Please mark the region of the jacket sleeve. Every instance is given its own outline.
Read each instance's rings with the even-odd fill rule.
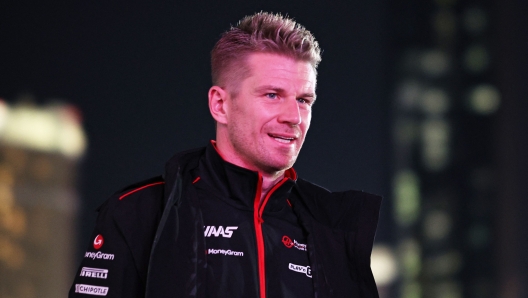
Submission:
[[[113,213],[116,206],[113,203],[118,199],[113,197],[104,203],[98,210],[99,212],[95,228],[90,237],[89,242],[69,293],[69,297],[88,297],[92,296],[119,297],[144,297],[145,287],[134,264],[133,255],[113,217]]]

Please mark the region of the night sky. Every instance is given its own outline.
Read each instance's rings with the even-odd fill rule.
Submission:
[[[210,86],[209,52],[220,35],[244,16],[261,10],[288,14],[313,32],[323,49],[323,60],[319,67],[317,103],[314,108],[311,128],[299,159],[295,166],[299,176],[333,190],[357,189],[387,195],[388,187],[389,138],[387,114],[389,99],[387,77],[388,61],[386,10],[384,1],[376,0],[352,4],[300,1],[270,1],[261,5],[251,1],[229,2],[197,1],[184,4],[174,1],[143,2],[73,1],[60,4],[36,1],[3,3],[0,12],[0,97],[12,103],[20,94],[31,93],[39,105],[58,100],[76,105],[81,111],[89,145],[80,169],[79,186],[82,205],[80,221],[80,241],[83,248],[95,221],[95,208],[114,192],[130,184],[162,173],[165,162],[177,151],[205,145],[214,135],[214,123],[207,108],[207,92]]]
[[[214,123],[207,108],[207,92],[210,86],[210,51],[220,35],[244,16],[263,10],[288,14],[313,32],[323,49],[323,59],[318,71],[317,102],[313,108],[312,124],[299,159],[295,166],[299,176],[332,190],[360,189],[385,196],[376,241],[385,241],[398,236],[391,225],[390,201],[391,149],[390,111],[396,77],[395,70],[401,56],[396,48],[414,46],[394,31],[429,34],[424,26],[410,26],[412,19],[429,17],[423,8],[434,1],[275,1],[259,4],[255,1],[190,1],[186,3],[174,1],[67,1],[61,3],[45,1],[3,1],[0,5],[0,97],[12,104],[20,94],[31,93],[40,106],[57,100],[77,106],[83,115],[83,125],[88,138],[87,152],[80,164],[79,193],[82,202],[78,222],[78,254],[79,260],[95,222],[95,209],[114,192],[132,183],[162,174],[165,162],[176,152],[206,145],[214,136]],[[491,261],[497,269],[498,285],[508,285],[516,277],[520,286],[528,277],[528,242],[525,231],[528,224],[527,188],[528,174],[528,107],[526,79],[528,75],[528,2],[524,0],[457,1],[457,3],[492,3],[490,44],[495,74],[490,83],[496,83],[503,96],[499,113],[493,123],[495,131],[488,149],[497,157],[489,164],[497,169],[498,190],[493,224],[497,238],[493,242],[495,255],[482,260],[483,264]]]

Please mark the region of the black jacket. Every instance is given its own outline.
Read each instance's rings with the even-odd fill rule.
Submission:
[[[208,246],[217,239],[204,237],[204,215],[211,212],[203,202],[203,188],[209,191],[206,195],[225,192],[229,198],[236,199],[237,195],[234,190],[238,184],[255,192],[260,177],[256,173],[225,162],[218,155],[213,146],[179,153],[167,163],[164,177],[158,177],[130,186],[115,194],[99,207],[99,214],[90,244],[70,290],[70,297],[88,297],[84,294],[98,294],[113,297],[223,297],[221,292],[211,292],[211,267],[208,263],[213,257]],[[269,200],[276,209],[291,213],[304,235],[306,243],[308,268],[315,297],[379,297],[370,267],[370,256],[377,224],[381,197],[357,191],[331,192],[296,177],[293,169]],[[252,290],[243,292],[240,297],[257,297],[265,292],[268,297],[292,296],[276,290],[272,280],[277,276],[269,276],[272,268],[268,266],[260,284],[266,284],[265,291],[259,285],[259,281],[251,284]],[[255,233],[260,225],[267,225],[272,215],[255,213]],[[248,258],[260,258],[258,241],[249,241],[253,251],[246,252]],[[242,267],[248,276],[260,276],[258,270],[260,265]],[[236,209],[243,210],[252,207],[233,204]],[[249,233],[241,228],[236,233]],[[234,255],[232,251],[225,251],[221,253]],[[236,257],[237,250],[232,260],[243,260]],[[209,173],[203,169],[211,165]],[[290,207],[284,209],[286,202]],[[294,280],[286,283],[298,283]]]

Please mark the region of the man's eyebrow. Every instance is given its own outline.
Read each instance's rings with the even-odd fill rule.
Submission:
[[[272,85],[262,85],[264,86],[260,86],[257,88],[256,89],[257,92],[263,92],[271,90],[276,92],[279,93],[284,93],[285,90],[283,88]]]
[[[285,91],[283,88],[272,85],[263,85],[265,86],[260,86],[257,88],[256,89],[257,92],[265,92],[270,90],[279,93],[284,93]],[[314,93],[304,93],[297,97],[300,98],[310,98],[314,100],[314,102],[316,98],[316,94]]]
[[[306,93],[302,94],[298,97],[301,98],[310,98],[314,101],[315,101],[317,96],[316,95],[315,93]]]

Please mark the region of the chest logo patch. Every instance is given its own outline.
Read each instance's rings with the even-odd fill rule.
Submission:
[[[307,251],[307,245],[298,242],[294,239],[292,242],[291,238],[285,235],[285,236],[282,237],[282,241],[284,245],[288,248],[290,248],[294,247],[302,251]]]
[[[85,277],[96,278],[103,279],[107,279],[108,274],[109,270],[107,269],[94,268],[86,267],[82,267],[82,269],[80,275],[80,276]]]
[[[93,245],[94,249],[98,250],[103,246],[104,240],[102,235],[100,234],[98,234],[95,238],[93,242]]]
[[[221,236],[225,238],[231,238],[233,234],[234,231],[238,229],[238,227],[236,226],[226,226],[225,228],[221,226],[218,226],[218,228],[214,226],[205,226],[204,229],[204,236],[207,237],[213,237],[211,236],[217,237]]]
[[[301,273],[304,273],[307,277],[312,278],[311,270],[310,266],[306,266],[298,265],[291,263],[290,262],[288,268],[293,271]]]

